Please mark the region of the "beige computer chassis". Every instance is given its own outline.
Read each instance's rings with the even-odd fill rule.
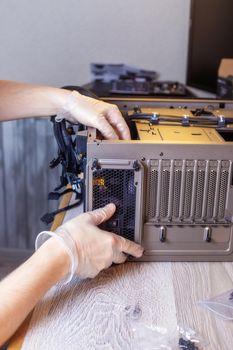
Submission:
[[[120,140],[110,141],[101,139],[95,129],[88,129],[86,180],[86,210],[92,210],[113,201],[117,207],[117,213],[102,227],[140,243],[146,249],[140,261],[233,261],[233,184],[232,173],[233,151],[233,126],[227,124],[227,118],[233,118],[233,101],[201,100],[133,99],[110,99],[111,103],[116,103],[124,115],[126,119],[139,111],[139,115],[149,114],[156,117],[168,115],[168,121],[161,121],[157,124],[150,121],[138,119],[134,122],[137,138],[130,141]],[[199,108],[211,113],[220,122],[218,126],[193,123],[193,110]],[[178,116],[184,121],[183,125],[176,121]]]

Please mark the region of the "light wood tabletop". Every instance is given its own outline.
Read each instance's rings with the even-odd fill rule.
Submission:
[[[233,321],[225,321],[211,312],[197,305],[198,301],[210,298],[233,288],[233,262],[166,262],[142,263],[128,262],[122,265],[116,265],[102,272],[94,279],[79,280],[75,279],[67,286],[54,286],[37,305],[31,315],[11,340],[8,350],[17,349],[29,350],[36,349],[62,350],[67,349],[85,349],[89,350],[102,349],[126,350],[135,348],[132,344],[132,338],[133,334],[131,325],[125,314],[125,310],[129,308],[139,308],[141,312],[141,322],[165,328],[169,331],[175,329],[177,325],[181,325],[192,328],[205,340],[205,350],[233,350]],[[65,221],[77,214],[78,209],[73,209],[65,215]],[[64,220],[61,214],[56,220],[55,225],[59,225]]]

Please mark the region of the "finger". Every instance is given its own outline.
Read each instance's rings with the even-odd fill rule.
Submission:
[[[104,137],[106,139],[119,139],[119,137],[112,126],[111,126],[109,122],[105,117],[106,116],[100,116],[98,119],[98,124],[97,122],[96,127],[101,133]]]
[[[113,263],[118,264],[124,263],[126,261],[127,257],[127,255],[121,252],[120,252],[118,253],[117,253],[115,257],[113,259]]]
[[[109,121],[114,127],[117,131],[120,137],[120,139],[129,140],[131,139],[131,137],[129,129],[125,120],[119,110],[116,106],[111,106],[107,112],[107,117]]]
[[[144,249],[142,246],[132,241],[125,239],[124,237],[115,235],[117,237],[116,239],[118,247],[119,250],[127,254],[129,254],[135,257],[139,257],[138,258],[142,256]]]
[[[107,220],[111,218],[111,217],[114,213],[116,209],[116,208],[115,204],[111,203],[102,208],[97,209],[88,213],[90,217],[93,224],[98,225],[99,225]]]

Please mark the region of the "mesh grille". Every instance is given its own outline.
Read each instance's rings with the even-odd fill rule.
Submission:
[[[168,202],[169,190],[170,174],[169,170],[164,169],[162,173],[162,182],[161,199],[160,216],[162,217],[166,217],[168,213]]]
[[[179,214],[179,208],[180,198],[181,180],[182,171],[180,170],[175,170],[174,182],[174,186],[173,203],[173,217],[178,218]]]
[[[213,160],[151,160],[149,166],[147,188],[147,211],[146,213],[148,221],[167,222],[182,222],[187,223],[200,222],[218,222],[223,223],[226,219],[226,213],[225,213],[227,194],[229,189],[229,180],[231,165],[231,161]]]
[[[136,190],[134,183],[134,170],[116,169],[101,169],[93,171],[93,201],[92,205],[94,209],[102,207],[111,202],[115,203],[117,209],[113,217],[105,223],[101,224],[101,228],[102,228],[123,236],[128,239],[134,240],[135,218]]]
[[[198,169],[197,182],[196,200],[195,211],[195,217],[198,219],[200,219],[202,214],[202,208],[204,189],[205,171],[204,169]]]
[[[158,171],[154,169],[153,168],[149,174],[149,178],[147,190],[148,195],[149,199],[147,203],[147,212],[150,217],[154,217],[156,213],[156,202],[157,194],[158,176]]]
[[[225,204],[227,192],[226,190],[228,181],[229,173],[229,171],[227,170],[223,170],[221,174],[219,197],[218,212],[218,216],[220,219],[224,218]]]
[[[207,212],[206,214],[207,218],[211,218],[213,216],[213,212],[215,195],[216,181],[217,175],[217,171],[212,169],[210,172],[208,188],[207,201]]]
[[[182,215],[186,218],[190,217],[191,204],[192,196],[193,175],[193,170],[189,169],[188,169],[186,173],[185,190],[184,206],[183,207]]]

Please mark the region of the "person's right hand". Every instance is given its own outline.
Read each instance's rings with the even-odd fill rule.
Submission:
[[[82,214],[62,225],[58,230],[62,234],[62,230],[64,230],[70,234],[75,242],[78,258],[77,275],[82,278],[91,277],[95,277],[100,271],[109,267],[114,263],[118,264],[125,262],[128,254],[138,258],[142,256],[143,252],[143,248],[138,244],[126,239],[123,237],[100,229],[96,226],[107,220],[113,215],[116,209],[115,205],[111,203],[104,207],[93,211]]]

